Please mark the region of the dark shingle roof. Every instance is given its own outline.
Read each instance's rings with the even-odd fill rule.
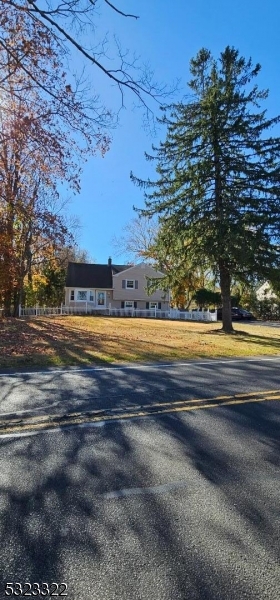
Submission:
[[[118,265],[78,263],[69,262],[68,267],[66,281],[66,287],[96,288],[107,289],[112,287],[112,275],[113,275],[129,268],[129,265]]]

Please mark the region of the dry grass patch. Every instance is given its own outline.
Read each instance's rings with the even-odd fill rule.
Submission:
[[[0,367],[10,368],[48,366],[103,364],[132,361],[154,361],[217,357],[275,355],[280,353],[280,329],[248,324],[235,324],[236,335],[226,335],[221,333],[221,323],[214,324],[131,318],[123,318],[66,316],[64,317],[39,317],[25,320],[13,319],[4,319],[0,321]]]

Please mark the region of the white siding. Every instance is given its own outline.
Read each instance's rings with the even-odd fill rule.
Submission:
[[[257,290],[256,295],[258,300],[260,301],[266,299],[276,298],[277,297],[275,293],[273,292],[269,283],[270,282],[266,282]]]
[[[89,288],[81,288],[83,287],[75,288],[73,287],[71,288],[66,287],[65,290],[65,306],[81,306],[87,302],[89,304],[93,307],[98,305],[97,299],[100,292],[104,292],[105,296],[105,306],[109,306],[112,301],[112,290]],[[77,295],[78,291],[86,291],[87,295],[87,301],[77,301]],[[92,303],[90,300],[90,292],[93,291],[94,299]],[[74,301],[71,301],[71,291],[74,290]]]

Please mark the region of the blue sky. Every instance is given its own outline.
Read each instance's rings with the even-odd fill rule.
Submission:
[[[270,116],[280,114],[280,45],[279,41],[280,21],[280,3],[276,0],[201,0],[115,0],[115,4],[123,11],[140,15],[138,21],[122,18],[105,7],[101,13],[97,23],[101,31],[115,33],[124,49],[128,48],[140,56],[143,63],[149,62],[155,73],[155,79],[171,85],[177,78],[181,79],[181,90],[174,99],[179,100],[187,91],[186,83],[189,78],[189,62],[201,47],[207,47],[217,58],[227,45],[236,47],[246,59],[251,56],[254,64],[259,62],[263,68],[256,82],[262,88],[268,88],[270,93],[265,105]],[[112,141],[110,149],[103,158],[98,155],[89,159],[84,168],[81,183],[81,193],[73,198],[69,208],[70,212],[78,216],[81,224],[79,243],[97,262],[105,263],[110,255],[115,262],[122,262],[125,256],[117,256],[112,243],[113,236],[121,235],[124,225],[136,216],[132,206],[144,207],[143,193],[132,184],[129,178],[130,171],[144,179],[153,172],[144,157],[144,151],[150,152],[152,143],[165,138],[165,130],[161,129],[153,140],[143,128],[141,112],[132,106],[134,98],[128,94],[125,99],[127,108],[120,113],[120,124],[112,132]],[[112,88],[106,78],[94,72],[94,79],[97,90],[108,105],[115,108],[119,107],[120,99],[116,90]],[[109,46],[108,51],[114,52]]]

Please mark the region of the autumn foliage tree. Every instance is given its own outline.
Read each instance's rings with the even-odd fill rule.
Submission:
[[[33,260],[31,273],[31,277],[28,275],[25,279],[23,291],[23,301],[25,305],[32,307],[36,305],[56,307],[63,303],[65,298],[65,288],[67,272],[67,267],[70,262],[87,263],[91,263],[95,262],[88,252],[77,245],[72,244],[67,246],[62,246],[53,250],[48,254],[40,255],[38,252],[37,260]]]
[[[118,7],[114,1],[101,0],[97,6],[96,0],[66,0],[62,3],[56,0],[1,0],[0,23],[0,241],[0,302],[4,303],[6,314],[16,309],[21,297],[24,279],[32,276],[34,264],[50,260],[50,253],[56,254],[59,245],[66,246],[69,240],[69,231],[58,208],[60,204],[58,190],[62,182],[77,191],[79,187],[79,173],[81,160],[96,150],[106,152],[109,143],[108,130],[113,121],[112,114],[99,98],[95,86],[95,78],[89,83],[83,74],[75,77],[71,64],[73,58],[79,56],[84,65],[91,65],[95,76],[98,72],[120,92],[121,106],[125,103],[125,91],[129,92],[144,109],[147,117],[151,112],[150,101],[155,100],[161,101],[169,92],[164,85],[155,84],[151,69],[138,67],[134,59],[122,52],[121,46],[117,41],[111,56],[107,46],[107,39],[98,38],[97,25],[101,9],[119,19],[135,20],[139,17]]]
[[[49,259],[50,252],[55,253],[59,247],[67,245],[71,236],[59,208],[61,204],[58,189],[62,182],[75,191],[79,190],[80,163],[83,158],[98,150],[105,153],[110,139],[100,130],[100,112],[96,121],[94,114],[94,100],[88,97],[78,88],[69,88],[57,45],[52,36],[35,18],[31,25],[32,36],[28,28],[26,37],[26,25],[24,13],[9,15],[9,34],[5,39],[5,47],[0,43],[0,77],[2,90],[0,112],[0,295],[7,315],[16,310],[22,294],[24,278],[31,273],[31,265],[37,260]],[[20,48],[24,60],[25,53],[33,57],[32,72],[26,72],[13,54],[13,47]],[[47,90],[52,90],[53,96],[51,102]],[[41,86],[36,83],[40,77]]]
[[[177,231],[175,235],[172,226],[168,222],[163,219],[159,219],[159,224],[157,234],[150,246],[146,255],[153,259],[158,269],[164,273],[164,278],[161,279],[160,285],[167,289],[171,289],[172,304],[181,309],[188,309],[192,302],[195,292],[200,288],[212,282],[212,274],[206,260],[201,257],[196,261],[192,261],[186,254],[186,247],[187,239],[185,233],[181,236]],[[155,289],[159,282],[151,282],[150,287]]]

